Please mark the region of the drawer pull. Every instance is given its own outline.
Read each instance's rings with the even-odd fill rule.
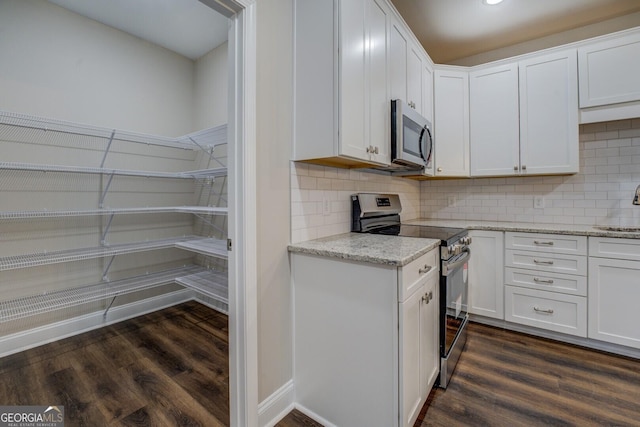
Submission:
[[[535,306],[533,307],[534,311],[541,313],[549,314],[553,314],[554,312],[554,310],[552,309],[542,309],[538,307]]]
[[[425,274],[432,270],[433,267],[425,264],[424,267],[419,269],[419,274]]]
[[[552,261],[546,261],[535,259],[533,259],[533,261],[535,264],[546,265],[552,265],[555,263]]]
[[[431,291],[427,293],[425,293],[422,297],[422,301],[428,304],[433,298],[433,292]]]
[[[549,284],[553,284],[555,282],[551,279],[545,280],[535,277],[533,278],[534,282],[539,283]]]
[[[554,244],[554,242],[552,241],[542,241],[534,240],[534,244],[539,245],[553,246]]]

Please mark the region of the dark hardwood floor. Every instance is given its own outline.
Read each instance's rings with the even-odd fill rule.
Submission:
[[[469,327],[467,346],[460,359],[448,388],[433,390],[414,427],[441,426],[640,426],[640,361],[473,323]]]
[[[229,424],[228,385],[228,341],[226,316],[195,302],[180,305],[26,351],[0,359],[0,405],[65,405],[66,426],[225,426]],[[434,389],[414,426],[640,426],[640,361],[472,323],[469,329],[468,341],[447,391]],[[298,411],[292,411],[277,427],[321,426]]]
[[[227,316],[196,302],[183,304],[42,346],[0,359],[0,405],[65,405],[65,426],[159,426],[229,426],[228,355]],[[295,410],[282,422],[281,427],[316,426]]]

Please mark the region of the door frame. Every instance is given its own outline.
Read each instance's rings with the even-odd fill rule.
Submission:
[[[229,376],[230,420],[231,426],[258,427],[258,348],[257,325],[257,269],[256,146],[256,0],[199,0],[230,19],[229,38],[229,82],[228,105],[229,175],[228,236],[232,245],[229,255]]]

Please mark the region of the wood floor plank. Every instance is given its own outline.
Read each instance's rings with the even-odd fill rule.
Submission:
[[[498,426],[609,426],[640,426],[640,398],[640,361],[492,327],[471,323],[466,346],[447,390],[434,389],[419,416],[416,426],[469,425]]]

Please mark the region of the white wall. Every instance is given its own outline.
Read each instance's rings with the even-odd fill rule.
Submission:
[[[43,0],[2,0],[0,7],[0,109],[102,126],[170,136],[183,135],[192,131],[193,61],[170,51],[71,12]]]
[[[228,43],[224,43],[209,52],[195,62],[194,103],[194,129],[202,129],[216,126],[226,124],[228,120],[228,82],[229,78],[228,61]]]
[[[289,164],[292,136],[292,10],[293,2],[289,0],[259,0],[257,4],[257,147],[257,196],[258,228],[257,232],[258,282],[258,341],[259,401],[263,401],[291,379],[293,374],[292,347],[292,300],[287,246],[290,240],[290,197]]]
[[[421,210],[423,218],[438,219],[456,219],[592,225],[600,224],[621,225],[640,225],[640,207],[631,204],[636,187],[640,184],[640,119],[634,119],[584,125],[580,126],[580,173],[568,176],[485,178],[423,181],[421,185]],[[534,208],[534,196],[543,196],[546,208]],[[448,206],[450,196],[456,197],[455,206]]]

